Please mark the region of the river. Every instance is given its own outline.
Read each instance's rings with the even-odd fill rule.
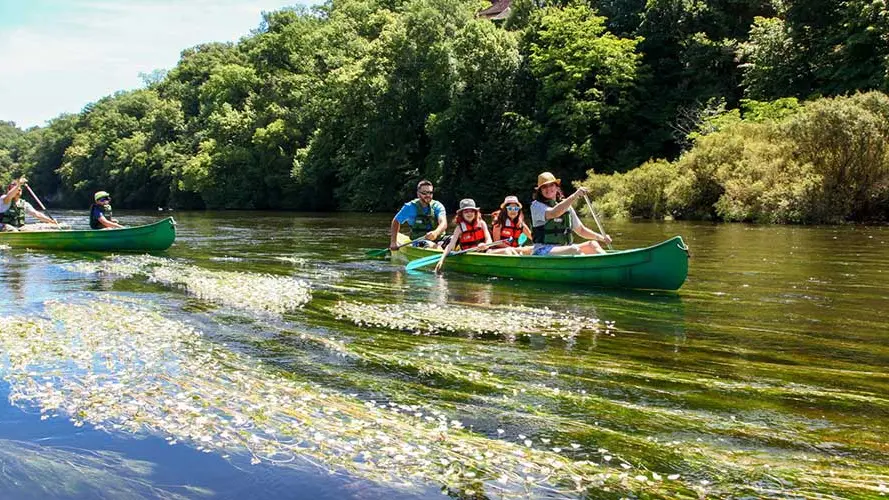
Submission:
[[[889,227],[809,227],[671,222],[604,221],[616,248],[640,247],[680,234],[691,249],[689,279],[678,292],[613,291],[443,273],[405,272],[401,263],[364,258],[365,250],[387,246],[387,215],[223,212],[175,212],[178,236],[173,249],[153,257],[0,251],[0,498],[429,498],[445,493],[459,498],[562,497],[794,497],[880,498],[889,490]],[[119,218],[129,226],[156,220],[163,213],[121,212]],[[60,212],[60,220],[83,225],[82,213]]]

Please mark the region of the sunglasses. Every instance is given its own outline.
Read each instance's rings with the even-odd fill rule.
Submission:
[[[110,201],[110,198],[106,197],[102,198],[101,198],[97,201]]]
[[[515,205],[508,205],[507,207],[506,205],[506,210],[513,212],[515,212],[520,211],[520,207],[519,207]]]
[[[421,195],[433,195],[433,191],[419,191],[417,192]]]

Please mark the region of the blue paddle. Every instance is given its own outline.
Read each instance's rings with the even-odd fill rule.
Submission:
[[[526,243],[528,239],[526,235],[523,232],[518,239],[518,246],[522,246]]]
[[[412,261],[407,264],[405,269],[408,271],[414,270],[436,262],[441,258],[441,254],[436,254]],[[449,253],[448,256],[454,256],[480,249],[485,248],[512,240],[512,238],[509,238],[500,240],[469,249]]]

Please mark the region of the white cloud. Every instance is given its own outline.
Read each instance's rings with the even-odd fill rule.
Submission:
[[[113,1],[95,0],[67,3],[69,8],[37,24],[20,26],[0,32],[0,120],[12,120],[23,127],[37,125],[64,112],[77,112],[85,105],[115,91],[136,88],[142,85],[138,75],[160,68],[172,68],[177,63],[181,50],[202,43],[216,41],[235,41],[259,26],[262,11],[270,11],[294,4],[294,0],[256,0],[249,2],[230,0],[172,0]]]

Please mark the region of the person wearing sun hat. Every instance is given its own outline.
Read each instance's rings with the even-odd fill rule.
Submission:
[[[506,197],[500,207],[500,209],[492,214],[492,237],[494,241],[506,239],[510,241],[498,244],[498,248],[511,247],[519,254],[530,255],[532,251],[532,246],[523,247],[519,245],[519,239],[523,233],[529,241],[533,238],[532,233],[529,227],[525,222],[522,210],[523,206],[515,195],[511,195]]]
[[[111,197],[109,193],[105,191],[99,191],[94,194],[94,203],[91,207],[90,212],[90,228],[98,230],[107,229],[124,228],[112,215],[112,208],[110,203]]]
[[[461,250],[470,250],[482,252],[486,251],[485,245],[493,243],[486,222],[482,219],[480,211],[473,199],[462,199],[459,204],[454,221],[456,226],[453,234],[445,248],[435,268],[435,272],[440,272],[442,266],[447,255],[459,245]],[[505,253],[516,254],[511,248],[490,250],[490,253]]]
[[[533,196],[534,200],[531,206],[533,243],[533,255],[569,255],[606,253],[598,242],[611,243],[611,238],[607,234],[601,235],[587,228],[580,220],[572,205],[578,198],[583,196],[588,192],[583,186],[566,198],[561,191],[561,180],[549,172],[544,172],[539,175]],[[589,240],[580,244],[573,244],[573,234]]]
[[[8,232],[17,231],[25,227],[25,216],[28,215],[46,223],[57,224],[52,218],[35,209],[31,204],[21,198],[23,189],[28,182],[26,178],[21,177],[12,182],[8,185],[5,192],[0,192],[0,232],[4,231]]]

